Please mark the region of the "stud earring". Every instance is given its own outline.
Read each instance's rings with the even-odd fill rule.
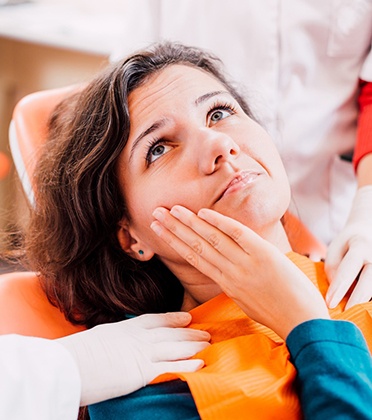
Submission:
[[[142,250],[140,250],[138,251],[139,255],[144,255],[144,251]]]

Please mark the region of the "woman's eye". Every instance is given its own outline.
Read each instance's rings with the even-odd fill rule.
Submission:
[[[229,110],[224,110],[220,109],[213,112],[210,117],[210,120],[212,123],[217,122],[231,115],[233,113]]]
[[[146,159],[149,164],[152,163],[160,157],[167,153],[167,152],[171,150],[171,146],[169,146],[165,144],[155,144],[155,145],[151,147],[149,151]]]

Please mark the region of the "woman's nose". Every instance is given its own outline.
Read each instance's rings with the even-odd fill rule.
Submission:
[[[224,133],[214,131],[209,128],[203,128],[202,132],[201,132],[196,145],[199,159],[199,166],[202,172],[206,174],[210,174],[216,171],[222,165],[227,162],[234,160],[240,154],[240,148],[236,142],[228,135]]]

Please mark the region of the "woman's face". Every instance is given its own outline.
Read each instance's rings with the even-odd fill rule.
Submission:
[[[129,230],[134,241],[165,259],[180,259],[150,228],[153,210],[160,206],[170,209],[176,204],[184,206],[195,212],[202,208],[209,208],[236,219],[248,226],[263,236],[278,222],[288,207],[290,196],[287,178],[280,158],[269,136],[259,125],[246,115],[233,97],[217,79],[202,70],[183,65],[172,65],[153,76],[143,85],[132,92],[129,97],[129,110],[131,126],[128,142],[120,157],[118,168],[120,183],[130,214]]]

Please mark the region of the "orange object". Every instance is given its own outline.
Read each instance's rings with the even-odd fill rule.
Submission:
[[[0,275],[0,334],[10,334],[14,333],[29,336],[33,336],[52,339],[62,337],[84,329],[83,327],[72,325],[57,308],[51,305],[42,289],[38,278],[36,274],[31,272],[14,272]]]
[[[283,215],[282,222],[288,237],[290,243],[292,248],[295,252],[299,254],[308,256],[315,261],[325,258],[327,249],[325,245],[318,240],[307,228],[298,218],[288,211]]]
[[[161,375],[155,382],[179,378],[187,381],[202,420],[227,419],[250,419],[255,420],[260,418],[301,419],[302,415],[294,383],[296,370],[289,360],[289,353],[283,341],[271,330],[247,317],[235,303],[225,295],[222,294],[192,310],[193,319],[191,327],[206,330],[212,335],[211,345],[194,357],[205,360],[205,367],[198,372],[173,375]],[[354,306],[346,311],[343,310],[348,297],[347,295],[338,306],[330,311],[332,318],[352,321],[361,329],[372,353],[372,302]],[[289,253],[288,257],[312,280],[324,296],[328,287],[323,262],[314,263],[307,258],[294,253]]]
[[[11,165],[10,159],[4,154],[5,153],[0,152],[0,180],[1,180],[7,177],[10,171]]]
[[[33,93],[26,96],[19,101],[14,110],[9,132],[10,147],[14,163],[26,195],[31,203],[33,202],[33,194],[32,177],[42,146],[46,140],[47,134],[47,124],[50,116],[55,106],[65,98],[82,88],[82,85],[72,85],[65,87],[42,91]]]

